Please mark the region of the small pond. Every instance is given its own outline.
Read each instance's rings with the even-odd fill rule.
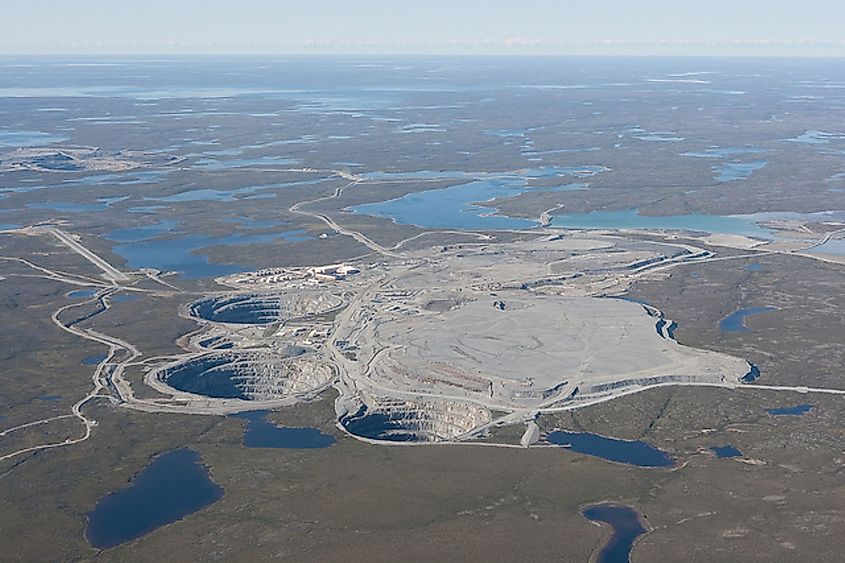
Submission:
[[[572,451],[601,458],[610,461],[644,467],[669,467],[674,464],[673,460],[664,452],[642,441],[631,441],[612,438],[590,433],[577,433],[557,430],[549,433],[544,440],[550,443],[569,447]]]
[[[102,549],[112,547],[135,539],[163,526],[179,520],[219,500],[223,494],[223,489],[213,482],[198,453],[188,449],[179,449],[157,457],[123,489],[103,497],[89,514],[86,535],[92,546]]]

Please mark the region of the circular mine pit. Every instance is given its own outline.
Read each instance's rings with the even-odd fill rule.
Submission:
[[[397,400],[386,400],[375,405],[362,404],[355,413],[347,413],[339,419],[344,429],[355,436],[374,440],[396,442],[434,442],[451,440],[468,433],[479,426],[490,422],[491,416],[487,409],[466,403],[441,401],[425,402],[412,402]]]
[[[162,368],[156,372],[155,377],[164,384],[179,391],[216,399],[239,399],[247,401],[269,401],[305,395],[320,391],[330,382],[334,374],[332,368],[311,356],[299,356],[295,358],[286,358],[277,352],[222,352],[214,351],[195,356]]]
[[[329,294],[310,294],[288,295],[251,293],[247,294],[228,295],[205,298],[192,303],[186,307],[190,316],[217,323],[263,325],[298,318],[315,316],[329,312],[342,304],[342,300],[337,296]]]

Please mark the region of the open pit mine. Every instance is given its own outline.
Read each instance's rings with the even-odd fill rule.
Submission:
[[[367,262],[311,268],[278,268],[228,276],[217,281],[228,289],[186,305],[181,313],[202,326],[185,341],[186,355],[151,368],[144,380],[184,409],[220,413],[279,407],[313,399],[331,386],[339,393],[335,403],[338,427],[358,439],[380,443],[462,442],[480,439],[493,427],[526,423],[522,446],[538,440],[534,419],[541,413],[573,409],[662,385],[699,385],[740,387],[756,369],[743,359],[681,345],[673,337],[674,323],[656,308],[622,298],[631,283],[641,276],[663,276],[672,266],[711,258],[709,251],[672,241],[656,242],[593,234],[544,235],[510,243],[487,242],[434,247]]]

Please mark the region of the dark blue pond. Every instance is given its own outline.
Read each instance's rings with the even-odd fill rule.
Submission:
[[[137,538],[167,524],[177,521],[219,500],[224,490],[211,480],[208,471],[202,464],[200,455],[189,449],[179,449],[160,456],[153,460],[126,488],[103,497],[89,514],[86,535],[92,546],[102,549],[115,546]]]
[[[759,368],[753,364],[749,364],[749,372],[743,376],[740,380],[745,383],[750,383],[758,379],[761,374]]]
[[[93,366],[97,365],[101,362],[107,358],[107,354],[101,354],[89,356],[82,360],[81,364],[87,366]]]
[[[800,416],[808,412],[812,409],[812,405],[808,404],[802,404],[791,407],[786,407],[767,409],[768,414],[776,416]]]
[[[268,411],[252,411],[232,415],[232,417],[247,420],[243,438],[243,445],[248,448],[326,448],[337,442],[333,436],[325,434],[314,428],[297,428],[279,427],[270,422],[266,418]]]
[[[674,331],[677,329],[678,325],[675,321],[668,321],[664,318],[660,318],[656,323],[655,328],[657,333],[661,338],[665,338],[674,339]]]
[[[642,441],[630,441],[611,438],[589,433],[577,433],[562,431],[553,431],[546,436],[545,440],[550,443],[563,446],[568,445],[572,451],[601,458],[606,460],[633,465],[640,467],[668,467],[673,465],[673,460],[664,452]]]
[[[728,315],[719,321],[719,329],[724,332],[748,332],[749,330],[745,325],[745,319],[750,316],[777,310],[771,307],[755,307],[751,308],[741,309]]]
[[[582,514],[591,521],[609,525],[613,530],[613,534],[599,554],[597,563],[626,563],[630,561],[630,554],[637,538],[646,532],[636,511],[629,507],[619,505],[604,504],[591,506],[583,510]]]
[[[711,447],[711,450],[715,453],[718,458],[727,458],[740,457],[743,455],[742,452],[735,447],[730,445],[723,446]]]
[[[674,331],[676,330],[678,326],[677,322],[673,321],[672,321],[666,329],[666,333],[670,339],[675,339]]]
[[[746,270],[754,272],[760,271],[764,270],[761,264],[757,263],[751,263],[747,265],[746,266]]]

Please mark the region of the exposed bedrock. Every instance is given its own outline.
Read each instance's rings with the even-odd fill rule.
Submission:
[[[346,413],[340,417],[340,423],[350,433],[367,439],[401,442],[432,442],[452,440],[466,434],[474,429],[491,421],[490,411],[474,404],[454,401],[438,401],[416,402],[392,399],[368,399],[359,405],[356,411]]]
[[[162,368],[155,374],[156,378],[173,388],[180,391],[213,398],[225,399],[232,398],[246,400],[266,401],[307,394],[318,391],[327,385],[333,377],[333,369],[313,356],[300,356],[292,359],[282,357],[276,352],[222,352],[216,351],[202,354]]]
[[[265,325],[290,319],[319,315],[338,307],[343,301],[333,294],[312,294],[290,295],[250,293],[210,297],[193,302],[188,307],[188,313],[194,317],[220,323]]]

